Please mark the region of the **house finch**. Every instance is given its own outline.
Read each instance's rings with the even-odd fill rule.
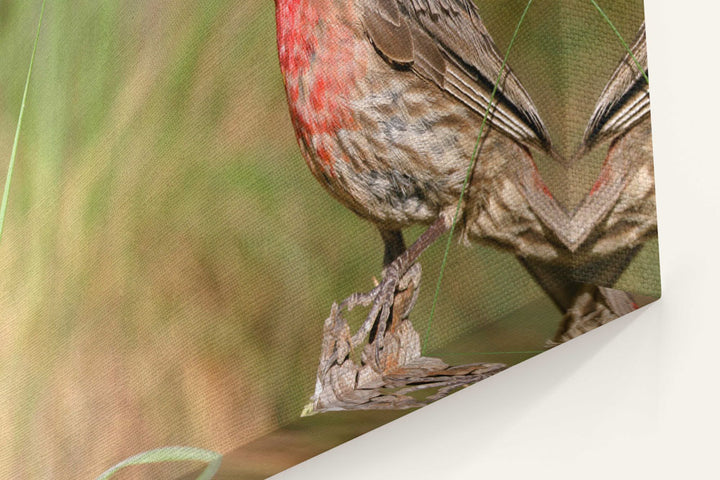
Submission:
[[[323,333],[323,349],[311,409],[400,408],[376,390],[382,386],[412,384],[411,389],[448,382],[440,391],[485,377],[459,379],[478,365],[439,369],[436,359],[421,357],[416,333],[403,323],[413,306],[420,267],[410,268],[422,251],[448,229],[456,214],[464,238],[508,250],[521,262],[565,315],[554,342],[564,341],[637,307],[632,296],[611,287],[647,238],[654,233],[655,221],[647,85],[638,80],[647,69],[643,27],[632,51],[641,68],[624,58],[601,95],[576,159],[605,141],[611,142],[603,169],[588,196],[571,212],[557,202],[541,178],[530,149],[542,150],[557,159],[547,132],[527,92],[501,59],[471,0],[276,0],[278,49],[292,120],[303,155],[312,173],[330,193],[354,212],[377,226],[385,245],[384,280],[367,294],[354,294],[333,308]],[[354,337],[339,311],[359,304],[373,307]],[[401,229],[415,223],[431,226],[406,250]],[[350,353],[375,327],[370,343],[363,349],[361,366],[348,360]],[[478,144],[478,159],[460,205],[461,191]],[[391,329],[384,349],[385,331],[393,304]]]
[[[385,246],[383,282],[368,294],[351,297],[347,302],[373,305],[363,326],[353,340],[353,345],[366,336],[379,314],[379,338],[388,316],[396,284],[422,251],[449,228],[455,213],[483,120],[487,116],[479,156],[481,165],[486,157],[506,157],[506,147],[523,156],[532,147],[555,155],[547,131],[525,89],[503,61],[471,0],[275,0],[279,58],[294,128],[304,158],[311,171],[328,192],[355,213],[377,225]],[[401,229],[416,223],[432,226],[406,251]],[[494,98],[490,98],[496,81],[499,85]]]

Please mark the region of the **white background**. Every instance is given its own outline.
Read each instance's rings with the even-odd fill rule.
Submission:
[[[720,5],[708,0],[645,0],[651,84],[663,299],[656,303],[461,392],[363,436],[275,477],[282,480],[335,478],[350,479],[608,479],[720,479],[720,413],[720,363],[715,352],[720,348],[720,225],[720,156],[717,151],[720,140]]]

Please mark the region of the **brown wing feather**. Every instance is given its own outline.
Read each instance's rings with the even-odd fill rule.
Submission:
[[[412,35],[407,24],[401,16],[397,5],[393,2],[383,2],[383,8],[368,9],[364,17],[366,30],[378,50],[389,63],[400,65],[409,65],[413,63],[414,59]]]
[[[634,43],[630,48],[632,55],[626,54],[616,69],[602,93],[598,101],[585,133],[583,142],[585,151],[604,140],[612,138],[627,131],[638,123],[650,113],[649,85],[644,75],[647,75],[648,69],[645,28],[644,22]]]
[[[409,68],[455,97],[482,116],[488,107],[493,87],[498,78],[502,65],[502,58],[481,20],[474,4],[469,0],[364,0],[363,20],[369,36],[379,53],[392,65]],[[529,95],[507,65],[500,82],[489,121],[496,128],[520,143],[535,146],[546,151],[551,151],[549,136]]]

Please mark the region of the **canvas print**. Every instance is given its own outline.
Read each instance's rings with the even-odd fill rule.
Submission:
[[[660,297],[647,38],[642,1],[588,0],[250,0],[140,4],[117,2],[8,2],[0,5],[1,54],[10,67],[0,72],[0,167],[7,171],[0,221],[0,400],[0,476],[11,478],[199,478],[263,479],[394,419],[476,383],[646,305]]]

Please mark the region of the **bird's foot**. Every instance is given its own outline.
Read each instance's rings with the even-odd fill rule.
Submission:
[[[351,348],[355,348],[371,336],[371,343],[376,343],[381,349],[385,335],[392,317],[396,296],[401,292],[405,292],[411,287],[411,298],[402,305],[402,312],[398,312],[401,318],[407,315],[413,307],[417,298],[418,288],[420,281],[421,269],[419,264],[413,264],[407,267],[400,258],[385,268],[382,281],[373,289],[365,293],[356,293],[343,300],[333,314],[338,317],[345,311],[352,311],[356,306],[371,307],[359,330],[350,339]]]
[[[406,250],[400,254],[390,263],[386,266],[383,275],[383,280],[370,292],[353,294],[339,304],[338,315],[343,310],[349,311],[358,305],[371,306],[369,313],[359,330],[351,339],[351,344],[353,348],[361,344],[373,332],[371,342],[376,345],[379,352],[382,348],[385,335],[398,291],[408,290],[410,285],[420,286],[420,267],[416,262],[422,252],[443,234],[449,230],[449,224],[441,216]],[[403,309],[402,315],[411,310],[414,305],[414,300]],[[416,300],[418,288],[414,288],[414,297]]]
[[[416,262],[400,277],[398,265],[392,264],[385,269],[382,280],[375,288],[365,293],[354,293],[338,304],[334,302],[329,316],[325,321],[320,373],[324,376],[333,365],[342,365],[354,349],[365,342],[369,335],[373,332],[370,344],[376,365],[384,364],[381,357],[385,337],[389,325],[396,326],[403,320],[408,318],[418,298],[421,275],[421,266]],[[347,321],[342,312],[353,310],[357,306],[371,307],[363,323],[356,333],[352,335]]]

